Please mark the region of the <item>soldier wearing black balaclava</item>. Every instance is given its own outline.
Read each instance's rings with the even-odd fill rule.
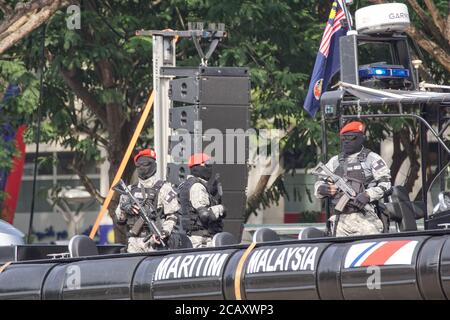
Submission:
[[[183,183],[179,187],[179,195],[183,219],[187,223],[183,223],[184,228],[190,239],[194,248],[201,247],[207,247],[212,245],[212,237],[223,230],[223,219],[226,213],[225,208],[221,203],[220,184],[212,175],[212,165],[208,155],[202,153],[198,153],[191,156],[188,163],[191,173]]]
[[[329,219],[332,223],[332,229],[336,230],[336,236],[344,236],[382,233],[383,229],[383,224],[376,214],[372,202],[376,201],[382,198],[387,190],[391,187],[391,179],[390,170],[383,159],[377,154],[371,151],[363,146],[365,138],[364,133],[364,126],[361,122],[355,121],[347,124],[340,130],[341,148],[341,153],[331,158],[326,165],[330,170],[339,176],[343,177],[347,182],[357,193],[355,200],[348,203],[343,212],[337,212]],[[315,196],[320,199],[327,197],[331,199],[332,209],[336,205],[343,193],[334,185],[324,180],[318,180],[315,185]]]
[[[139,201],[145,212],[155,223],[162,232],[163,237],[160,239],[157,235],[152,234],[151,230],[139,214],[139,207],[131,202],[127,195],[122,195],[116,213],[119,223],[126,224],[128,232],[128,243],[127,252],[145,252],[155,250],[162,248],[161,242],[170,243],[172,233],[176,228],[180,206],[178,200],[177,194],[170,183],[160,180],[155,176],[156,170],[156,155],[154,151],[150,149],[144,149],[137,154],[134,158],[139,183],[129,186],[129,188],[134,197]]]

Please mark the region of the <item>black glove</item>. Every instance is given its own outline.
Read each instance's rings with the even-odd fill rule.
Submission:
[[[354,205],[360,210],[362,210],[366,204],[368,204],[370,201],[369,195],[365,192],[361,192],[363,193],[358,194],[355,199],[354,201]]]
[[[129,201],[123,201],[120,205],[120,209],[126,213],[130,215],[132,215],[132,209],[133,203]]]
[[[325,184],[321,184],[318,189],[318,193],[323,196],[332,197],[336,194],[336,187],[333,185],[327,184],[329,183],[323,183]],[[333,186],[333,188],[331,187]]]
[[[170,232],[163,230],[161,232],[161,240],[164,240],[169,237],[169,233]]]

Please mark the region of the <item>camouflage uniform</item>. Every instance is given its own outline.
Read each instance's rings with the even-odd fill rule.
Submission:
[[[163,233],[167,234],[167,238],[170,236],[176,225],[178,220],[178,213],[180,209],[177,194],[169,182],[164,182],[159,190],[156,207],[160,221],[155,222]],[[159,246],[150,240],[144,241],[144,240],[149,234],[149,229],[145,224],[144,231],[138,236],[130,236],[128,239],[128,245],[127,252],[132,253],[153,251]],[[138,191],[133,195],[140,201],[145,198],[139,190],[141,190],[141,188],[150,189],[155,187],[159,180],[154,176],[153,176],[145,180],[139,179],[137,186]],[[121,195],[119,205],[116,210],[116,214],[118,221],[124,223],[129,219],[134,219],[136,222],[139,218],[139,215],[132,215],[120,209],[122,204],[128,200],[128,196],[124,195]],[[133,186],[129,186],[130,190]]]
[[[369,197],[371,202],[381,199],[386,191],[391,187],[391,179],[390,170],[383,159],[377,154],[365,148],[362,151],[345,157],[341,154],[331,158],[326,165],[331,171],[340,176],[351,176],[353,172],[363,177],[363,187]],[[347,236],[356,235],[377,234],[382,232],[383,228],[382,222],[378,217],[372,204],[369,204],[370,210],[363,212],[356,210],[351,205],[347,206],[343,213],[340,214],[336,230],[336,236]],[[325,182],[320,180],[315,183],[315,196],[320,199],[325,197],[318,193],[319,186]],[[330,218],[333,230],[336,215]],[[345,166],[344,175],[341,169]],[[335,197],[339,199],[339,191]],[[358,193],[364,190],[354,190]],[[335,203],[338,201],[331,200]]]
[[[189,212],[190,211],[188,207],[192,207],[193,211],[196,211],[194,215],[198,216],[198,211],[203,210],[207,210],[213,214],[217,220],[212,226],[210,222],[209,228],[200,228],[194,232],[188,227],[187,232],[194,248],[205,247],[212,247],[212,237],[217,233],[222,231],[223,225],[222,218],[224,214],[224,206],[220,204],[215,204],[206,187],[206,180],[189,175],[184,183],[180,187],[180,199],[181,197],[183,215],[186,216],[194,214]],[[185,192],[189,199],[183,200]],[[189,204],[183,205],[184,201],[189,202]]]

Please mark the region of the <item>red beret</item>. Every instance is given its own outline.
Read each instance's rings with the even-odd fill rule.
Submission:
[[[355,132],[364,133],[364,124],[358,121],[348,122],[341,130],[340,133],[341,135],[348,132]]]
[[[194,167],[192,166],[198,165],[204,163],[209,160],[210,160],[210,157],[207,155],[203,153],[197,153],[190,156],[188,163],[189,168]]]
[[[136,163],[139,157],[144,156],[150,157],[156,160],[156,154],[154,150],[150,149],[142,149],[134,158],[134,162]]]

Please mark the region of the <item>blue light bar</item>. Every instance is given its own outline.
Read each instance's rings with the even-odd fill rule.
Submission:
[[[360,79],[364,79],[362,80],[373,78],[408,78],[409,76],[409,71],[408,69],[400,68],[378,67],[362,67],[359,71],[359,75]]]
[[[409,70],[407,69],[393,69],[391,70],[392,76],[396,77],[400,77],[405,78],[409,77]]]
[[[373,75],[380,76],[389,76],[390,74],[389,69],[381,68],[372,68],[371,72]]]

